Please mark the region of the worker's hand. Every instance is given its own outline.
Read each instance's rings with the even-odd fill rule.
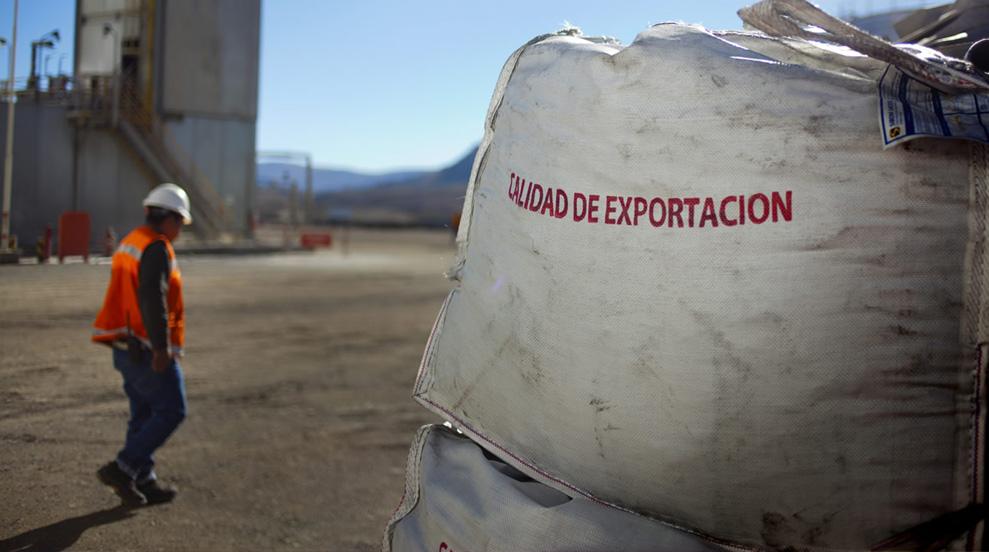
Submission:
[[[152,368],[155,373],[163,373],[167,371],[172,361],[172,357],[167,350],[154,350],[153,353],[152,364]]]

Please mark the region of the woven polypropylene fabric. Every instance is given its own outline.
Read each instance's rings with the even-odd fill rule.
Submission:
[[[416,398],[526,473],[553,486],[751,546],[858,549],[970,502],[979,469],[975,384],[975,344],[961,320],[981,321],[981,293],[967,293],[965,267],[969,235],[969,146],[955,141],[919,141],[884,152],[878,134],[874,70],[859,57],[854,72],[798,62],[814,45],[805,44],[783,63],[766,53],[786,48],[780,41],[670,24],[650,28],[625,49],[569,36],[544,38],[516,52],[499,81],[467,196],[460,234],[461,257],[453,276],[459,280],[430,339],[416,389]]]
[[[711,552],[725,549],[716,544],[650,519],[604,506],[580,497],[573,498],[528,478],[499,460],[486,457],[479,446],[443,426],[427,426],[417,435],[410,457],[417,461],[409,466],[409,481],[403,505],[386,530],[384,552],[500,552],[536,551],[549,552],[654,552],[660,550],[683,552]]]

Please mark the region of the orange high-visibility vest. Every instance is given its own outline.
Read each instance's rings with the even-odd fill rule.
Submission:
[[[165,243],[170,264],[167,298],[169,344],[172,353],[180,354],[184,343],[184,313],[181,275],[177,265],[175,253],[168,239],[147,226],[141,226],[124,237],[112,258],[111,278],[103,306],[94,323],[92,341],[100,343],[108,343],[132,336],[137,338],[150,348],[151,344],[142,318],[138,301],[139,262],[146,247],[159,240]]]

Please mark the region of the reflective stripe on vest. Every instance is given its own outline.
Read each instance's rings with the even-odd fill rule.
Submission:
[[[116,253],[126,254],[130,256],[139,262],[143,252],[133,245],[122,243],[117,249]]]
[[[141,316],[137,290],[140,259],[145,249],[154,242],[161,241],[165,243],[171,271],[167,282],[168,338],[170,350],[174,353],[179,353],[184,343],[184,308],[182,296],[182,280],[173,249],[167,239],[145,225],[129,233],[121,242],[112,259],[111,278],[102,308],[94,322],[92,340],[98,342],[109,342],[134,336],[147,346],[151,345]]]

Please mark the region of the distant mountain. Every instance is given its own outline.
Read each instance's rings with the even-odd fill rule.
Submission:
[[[474,147],[467,153],[453,164],[449,166],[434,172],[428,172],[412,178],[405,179],[391,183],[392,186],[466,186],[478,148]]]
[[[378,173],[366,173],[335,169],[314,167],[313,172],[313,183],[314,193],[337,191],[357,188],[361,188],[416,178],[425,174],[433,174],[428,171],[415,170],[397,171]],[[258,164],[256,170],[256,182],[264,188],[274,183],[277,187],[283,187],[286,173],[289,180],[295,180],[299,187],[300,191],[304,189],[305,183],[305,167],[297,165],[279,162],[264,162]]]
[[[348,219],[358,223],[371,224],[404,224],[438,226],[448,225],[453,215],[461,210],[477,147],[474,147],[456,162],[442,169],[399,180],[384,182],[366,187],[316,194],[316,212],[324,213],[332,220]]]

